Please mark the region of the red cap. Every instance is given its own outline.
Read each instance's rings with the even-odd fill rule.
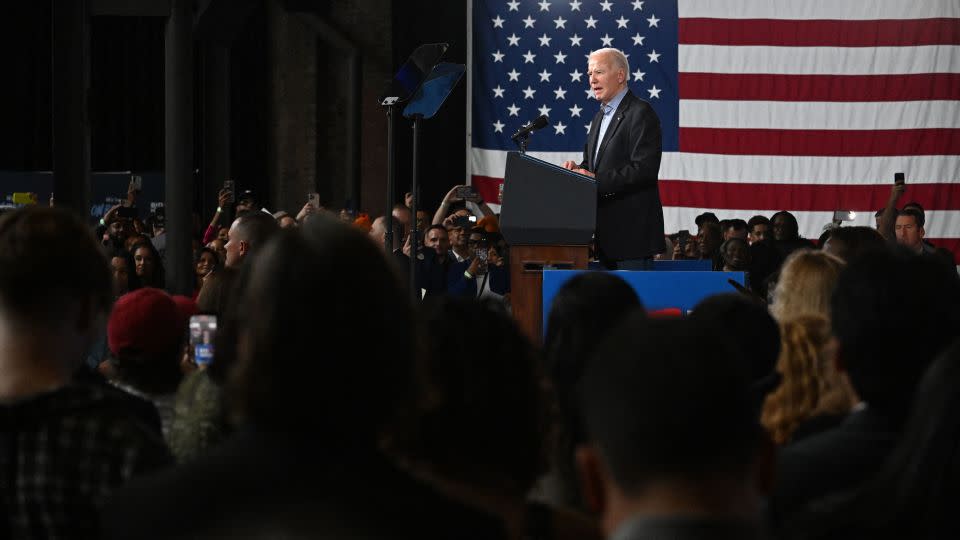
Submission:
[[[181,295],[174,295],[172,298],[176,305],[184,322],[185,327],[188,323],[190,317],[198,314],[198,308],[195,300],[190,297]]]
[[[142,288],[122,296],[115,304],[109,320],[107,329],[109,349],[115,354],[135,352],[149,354],[168,352],[180,342],[187,326],[189,315],[185,317],[174,298],[162,290],[154,288]]]

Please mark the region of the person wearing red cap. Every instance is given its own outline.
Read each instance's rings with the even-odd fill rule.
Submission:
[[[85,353],[101,330],[113,299],[109,267],[89,229],[80,219],[63,210],[48,208],[27,208],[0,216],[0,351],[0,440],[0,500],[4,501],[0,519],[0,534],[5,538],[99,538],[98,506],[114,489],[134,476],[168,465],[172,460],[158,432],[153,431],[127,395],[106,385],[82,382],[77,378]],[[69,271],[64,272],[64,260],[69,263]]]
[[[142,288],[120,298],[115,305],[107,326],[108,344],[111,355],[101,366],[101,372],[116,386],[134,395],[150,401],[155,405],[160,416],[164,434],[167,433],[173,414],[173,398],[182,376],[179,365],[179,357],[189,317],[196,312],[196,304],[188,297],[172,297],[164,291],[154,288]]]

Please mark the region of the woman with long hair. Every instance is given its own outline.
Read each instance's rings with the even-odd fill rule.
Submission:
[[[130,251],[133,255],[135,266],[136,275],[143,287],[164,288],[165,274],[162,261],[159,253],[150,241],[143,240],[138,242],[133,245]]]
[[[809,435],[837,424],[850,412],[858,400],[846,376],[838,371],[834,363],[836,349],[827,320],[817,316],[802,316],[781,324],[781,350],[777,366],[782,378],[780,386],[766,397],[761,416],[761,422],[778,445],[785,445],[803,436]]]
[[[830,309],[830,299],[844,264],[840,259],[821,251],[805,249],[796,251],[787,258],[783,266],[775,289],[771,312],[779,323],[804,315],[816,315],[829,319]]]

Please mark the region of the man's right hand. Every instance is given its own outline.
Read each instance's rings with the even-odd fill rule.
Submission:
[[[571,170],[573,170],[579,168],[579,164],[573,161],[569,160],[564,162],[562,166],[566,169]]]
[[[452,203],[457,202],[461,200],[457,195],[457,191],[461,188],[465,187],[465,185],[454,185],[444,198],[443,203]]]

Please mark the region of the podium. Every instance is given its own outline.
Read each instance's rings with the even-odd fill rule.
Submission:
[[[518,152],[510,152],[507,158],[500,221],[501,231],[510,248],[510,272],[512,305],[513,313],[523,331],[536,343],[541,343],[542,297],[543,270],[586,270],[589,260],[589,249],[595,228],[597,196],[596,182],[591,178]]]

